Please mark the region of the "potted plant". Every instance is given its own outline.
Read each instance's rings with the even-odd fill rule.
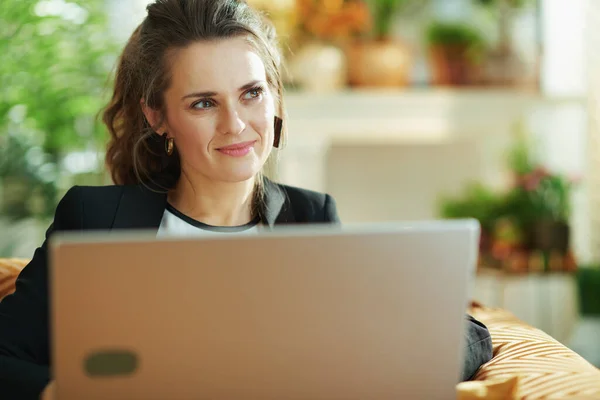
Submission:
[[[411,52],[408,46],[392,34],[394,23],[400,12],[408,12],[411,7],[421,7],[425,2],[413,0],[371,0],[369,4],[372,18],[372,29],[369,34],[354,42],[347,48],[349,63],[349,82],[351,86],[374,87],[400,87],[405,86],[409,83],[412,66]]]
[[[457,219],[472,218],[477,219],[481,226],[480,249],[480,263],[488,267],[497,264],[498,259],[505,258],[520,243],[521,238],[518,232],[510,228],[507,219],[503,219],[504,206],[504,197],[502,193],[498,193],[478,182],[471,182],[458,196],[441,198],[439,204],[439,216],[444,219]]]
[[[558,251],[564,254],[568,253],[570,234],[569,223],[571,182],[563,176],[551,173],[541,167],[536,167],[533,171],[519,178],[518,184],[514,190],[514,198],[521,198],[522,208],[522,219],[529,233],[529,243],[531,248],[546,251]]]
[[[485,49],[484,40],[475,28],[463,23],[439,22],[434,22],[427,28],[426,36],[433,73],[433,83],[437,85],[469,85],[481,82],[483,58]]]
[[[346,87],[348,81],[347,74],[347,58],[345,50],[346,43],[354,37],[366,33],[370,28],[370,14],[367,6],[362,0],[344,0],[333,2],[323,2],[319,0],[298,0],[296,4],[297,10],[297,32],[294,45],[296,49],[289,58],[288,68],[290,75],[288,80],[302,89],[313,92],[327,92],[340,90]]]
[[[531,145],[524,133],[520,132],[509,154],[509,162],[514,178],[513,186],[507,197],[507,202],[513,215],[516,216],[523,230],[527,232],[528,240],[528,247],[533,250],[540,250],[549,252],[556,251],[566,255],[569,248],[570,231],[569,227],[570,207],[570,196],[574,182],[563,175],[552,173],[542,166],[533,156],[530,149]]]
[[[518,83],[528,83],[537,84],[537,79],[538,71],[527,71],[527,67],[519,55],[515,53],[512,37],[513,23],[516,12],[522,9],[529,4],[533,3],[533,0],[473,0],[476,4],[481,6],[489,12],[497,23],[498,41],[488,54],[485,79],[487,83],[501,85],[512,85]],[[539,60],[534,60],[535,64],[539,64]],[[536,55],[539,58],[540,49]]]

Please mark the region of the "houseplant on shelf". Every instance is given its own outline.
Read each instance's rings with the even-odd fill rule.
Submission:
[[[570,196],[574,182],[561,175],[552,173],[540,166],[535,166],[531,171],[515,176],[515,184],[508,196],[508,200],[519,220],[523,230],[527,232],[527,243],[529,248],[544,251],[557,251],[563,254],[567,253],[569,249],[570,233],[569,223],[570,211]]]
[[[433,75],[432,80],[435,85],[448,85],[455,86],[476,84],[481,82],[482,76],[482,68],[485,51],[485,43],[483,38],[476,29],[465,23],[453,22],[441,22],[437,21],[429,25],[426,31],[426,38]]]
[[[445,197],[440,204],[439,213],[442,218],[476,218],[480,222],[482,229],[480,250],[482,263],[487,266],[498,267],[512,272],[543,271],[572,271],[577,268],[569,246],[569,235],[570,195],[574,182],[559,174],[549,172],[532,156],[531,144],[525,133],[521,130],[509,152],[508,167],[514,179],[512,185],[505,190],[497,192],[479,183],[470,184],[459,197]]]
[[[474,3],[490,13],[493,20],[497,22],[497,41],[488,52],[485,75],[485,79],[488,84],[509,86],[517,84],[526,84],[530,86],[537,86],[539,78],[539,66],[541,49],[539,48],[540,38],[536,38],[536,49],[532,52],[533,58],[528,62],[534,64],[528,66],[521,56],[516,53],[512,37],[514,21],[518,13],[528,6],[535,4],[535,0],[473,0]]]
[[[473,218],[479,221],[481,228],[480,247],[480,264],[490,267],[497,262],[493,257],[493,251],[507,253],[520,244],[521,238],[518,231],[507,229],[507,224],[502,224],[502,232],[498,229],[503,213],[504,195],[493,190],[478,182],[470,182],[457,196],[444,196],[440,198],[438,206],[439,216],[444,219],[456,219]],[[500,231],[503,240],[498,241],[497,237]],[[495,258],[501,258],[502,254],[496,254]]]
[[[366,4],[361,0],[342,0],[326,2],[319,0],[297,0],[297,27],[292,46],[294,50],[288,59],[288,71],[290,75],[287,80],[291,82],[302,90],[314,92],[327,92],[339,90],[345,88],[347,84],[347,60],[344,48],[347,42],[353,38],[366,32],[370,29],[370,15]]]
[[[571,209],[571,194],[575,181],[557,173],[552,173],[542,165],[532,151],[534,145],[524,131],[520,130],[517,134],[513,145],[508,154],[508,163],[513,176],[513,185],[507,196],[507,202],[510,206],[513,214],[517,216],[521,226],[528,236],[528,248],[546,251],[558,251],[562,253],[568,252],[569,244],[569,221]]]
[[[412,12],[427,3],[421,0],[371,0],[369,4],[372,17],[372,29],[368,34],[353,43],[348,47],[349,72],[349,82],[351,86],[384,87],[399,87],[406,86],[409,82],[412,65],[411,49],[399,39],[393,37],[394,22],[400,13]]]

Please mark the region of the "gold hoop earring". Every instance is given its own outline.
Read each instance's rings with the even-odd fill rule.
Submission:
[[[174,148],[174,138],[170,137],[167,137],[165,143],[165,150],[167,155],[170,156],[173,154]],[[165,135],[166,137],[166,132]]]

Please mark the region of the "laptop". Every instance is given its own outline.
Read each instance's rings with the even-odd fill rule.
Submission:
[[[430,400],[454,398],[461,371],[466,309],[477,259],[479,225],[474,220],[429,222],[287,227],[254,235],[234,234],[188,238],[155,238],[155,233],[61,234],[51,240],[51,327],[53,371],[58,399],[214,399],[306,399],[426,399]]]

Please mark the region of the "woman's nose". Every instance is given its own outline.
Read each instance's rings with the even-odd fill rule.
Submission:
[[[233,134],[238,135],[242,133],[245,129],[246,125],[237,109],[233,107],[224,107],[220,117],[219,125],[218,129],[220,133],[227,134]]]

